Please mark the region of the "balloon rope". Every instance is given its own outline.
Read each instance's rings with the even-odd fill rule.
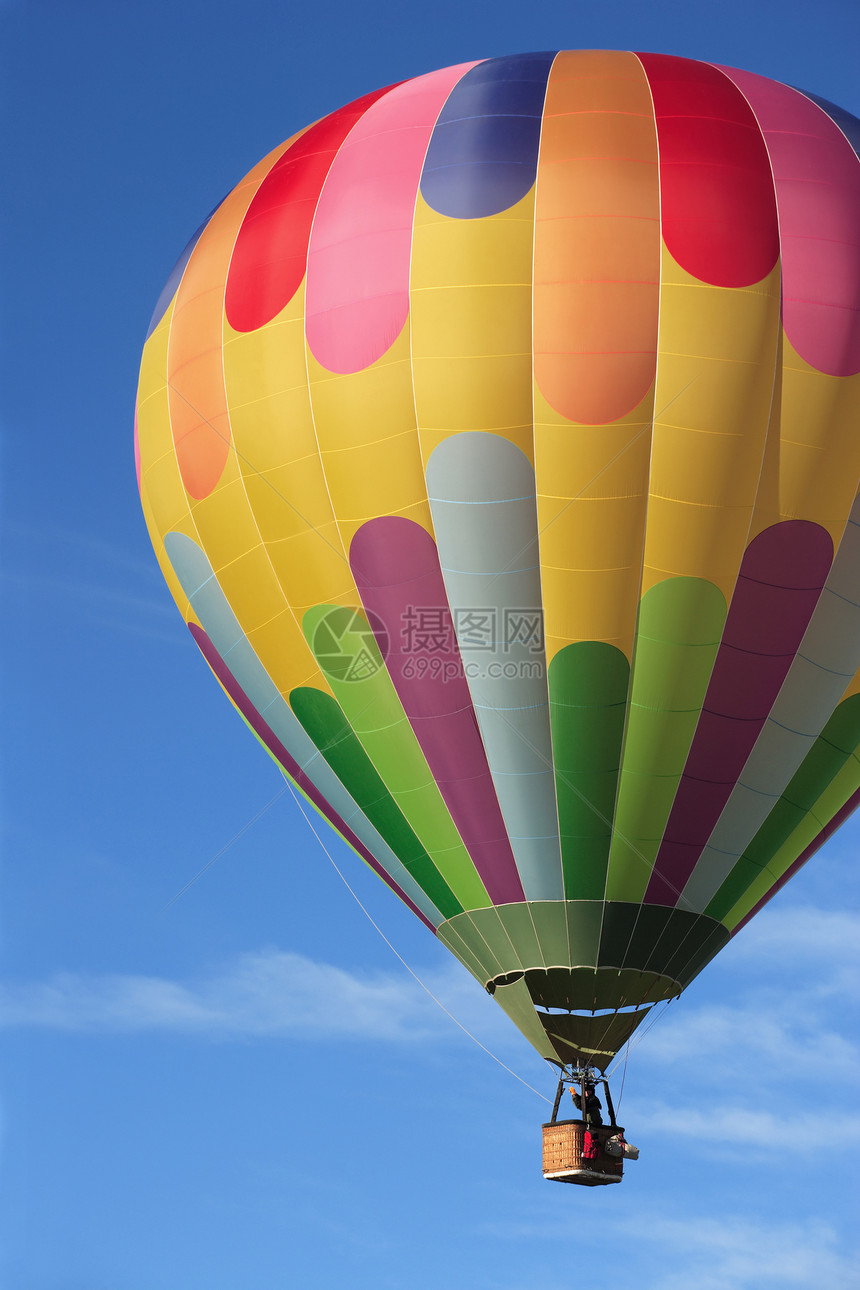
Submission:
[[[551,1100],[531,1085],[503,1062],[465,1027],[433,993],[406,961],[383,932],[354,890],[332,856],[307,813],[301,800],[294,790],[292,783],[288,780],[287,785],[305,820],[338,875],[362,911],[383,940],[399,961],[437,1006],[480,1048],[505,1070],[532,1092],[550,1105]]]
[[[163,913],[173,905],[214,864],[250,827],[260,819],[283,794],[286,789],[286,785],[277,793],[197,872],[158,912]]]

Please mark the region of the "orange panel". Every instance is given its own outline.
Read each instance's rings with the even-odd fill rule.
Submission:
[[[649,88],[639,61],[631,54],[598,51],[559,53],[549,79],[536,188],[534,295],[535,379],[548,404],[571,420],[600,425],[618,419],[640,403],[653,381],[657,338],[660,267],[659,195],[656,136]]]

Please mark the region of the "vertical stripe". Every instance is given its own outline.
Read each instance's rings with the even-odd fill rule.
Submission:
[[[649,88],[640,64],[634,55],[602,52],[559,53],[549,80],[539,163],[535,220],[534,317],[535,381],[550,406],[574,423],[605,424],[628,414],[642,401],[653,383],[656,354],[660,259],[656,137]]]
[[[350,559],[357,586],[371,623],[376,616],[385,629],[388,644],[385,665],[441,794],[480,877],[495,904],[523,900],[523,892],[499,808],[457,646],[435,545],[425,529],[405,519],[384,516],[361,527],[350,546]]]
[[[860,315],[857,308],[857,294],[860,287],[860,159],[839,128],[825,112],[800,92],[752,73],[725,69],[725,73],[741,89],[755,112],[767,144],[779,213],[783,288],[783,312],[785,332],[796,352],[814,368],[837,377],[860,373]]]
[[[674,905],[695,866],[776,699],[816,605],[833,558],[829,534],[816,526],[800,521],[789,521],[759,534],[746,551],[696,731],[644,900],[650,903]]]
[[[366,619],[356,611],[334,611],[328,606],[319,606],[306,612],[302,623],[308,643],[325,671],[330,687],[345,716],[369,758],[444,879],[465,910],[492,903],[463,844],[404,711]],[[357,665],[343,667],[344,662]]]
[[[487,434],[454,435],[436,448],[428,464],[427,479],[441,566],[478,724],[521,881],[528,900],[559,900],[563,892],[542,633],[533,471],[527,459],[509,441]]]
[[[431,132],[448,93],[471,64],[462,64],[404,82],[376,101],[357,122],[335,157],[316,207],[308,252],[306,330],[309,347],[321,366],[333,372],[352,373],[368,367],[389,349],[403,328],[409,309],[409,273],[413,217],[417,188]]]

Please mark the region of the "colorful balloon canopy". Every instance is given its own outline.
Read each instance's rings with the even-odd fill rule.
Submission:
[[[675,57],[603,51],[529,54],[458,65],[372,93],[306,128],[271,153],[224,199],[185,252],[162,295],[143,354],[138,403],[138,474],[146,519],[162,571],[204,657],[247,723],[305,797],[486,987],[545,1058],[608,1061],[652,1004],[676,996],[855,808],[860,787],[860,121],[818,97],[745,72]]]

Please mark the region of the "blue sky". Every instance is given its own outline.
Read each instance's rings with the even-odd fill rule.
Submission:
[[[5,733],[0,1096],[0,1187],[7,1220],[0,1248],[0,1283],[9,1290],[380,1289],[557,1290],[584,1276],[652,1290],[788,1290],[813,1284],[858,1285],[856,1238],[860,1072],[856,1003],[860,973],[856,821],[848,825],[631,1050],[619,1116],[643,1154],[620,1187],[591,1192],[544,1183],[539,1170],[540,1126],[553,1077],[488,998],[337,840],[324,839],[358,897],[414,972],[507,1071],[464,1034],[418,985],[355,903],[264,754],[226,703],[189,641],[152,558],[135,491],[131,433],[138,360],[150,312],[176,256],[204,216],[263,154],[303,125],[369,89],[453,62],[535,48],[620,47],[682,54],[749,68],[819,93],[859,115],[860,10],[853,1],[606,4],[441,1],[432,7],[160,0],[0,0],[3,59],[2,466]]]

